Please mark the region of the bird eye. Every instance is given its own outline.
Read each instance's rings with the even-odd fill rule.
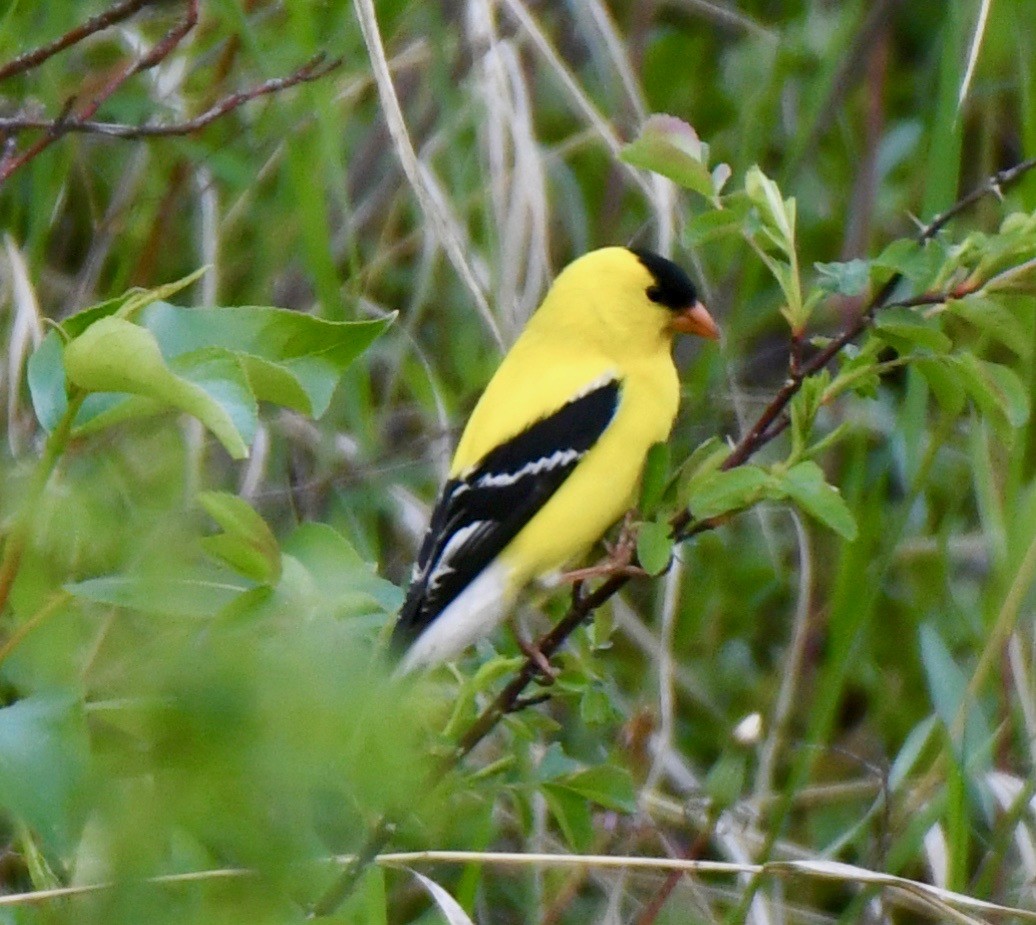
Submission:
[[[657,303],[661,302],[662,296],[661,288],[657,285],[653,285],[647,288],[646,293],[647,297],[652,301]]]

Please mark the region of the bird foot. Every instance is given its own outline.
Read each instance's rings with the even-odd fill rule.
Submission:
[[[591,566],[562,573],[559,577],[559,581],[573,584],[577,584],[593,578],[611,577],[620,575],[626,577],[646,577],[649,573],[634,563],[636,548],[637,532],[634,525],[635,515],[634,511],[628,511],[623,519],[618,538],[614,544],[604,543],[606,555],[601,561]]]

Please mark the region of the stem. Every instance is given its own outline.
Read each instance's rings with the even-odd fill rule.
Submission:
[[[70,398],[65,413],[49,437],[28,486],[22,508],[6,540],[0,560],[0,613],[5,608],[20,565],[22,556],[31,530],[32,516],[35,512],[59,459],[66,447],[70,437],[74,421],[86,393],[79,393]]]

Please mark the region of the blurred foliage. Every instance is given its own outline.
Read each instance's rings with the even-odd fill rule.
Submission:
[[[334,874],[327,856],[357,849],[383,812],[398,820],[395,847],[707,856],[722,859],[835,858],[1032,910],[1033,818],[1035,496],[1032,428],[1036,179],[984,198],[922,247],[915,230],[999,170],[1036,154],[1036,76],[1029,0],[937,5],[895,2],[579,3],[377,1],[382,43],[424,186],[419,195],[403,170],[354,4],[209,0],[183,45],[107,99],[96,118],[119,123],[175,122],[325,52],[345,61],[330,77],[245,104],[196,134],[131,141],[70,132],[0,186],[5,454],[0,652],[0,831],[4,893],[115,880],[117,887],[34,905],[0,905],[3,922],[298,922]],[[667,454],[659,451],[644,489],[641,557],[659,572],[671,554],[665,523],[677,509],[723,521],[676,548],[677,571],[632,585],[570,640],[548,702],[509,717],[476,754],[432,788],[434,768],[518,661],[516,643],[500,632],[450,668],[406,685],[390,678],[378,654],[459,424],[499,360],[493,329],[512,339],[557,269],[584,249],[628,240],[669,251],[693,272],[724,332],[722,348],[678,349],[686,400]],[[752,921],[861,920],[872,893],[833,883],[681,879],[653,919],[637,919],[663,888],[663,875],[543,868],[532,873],[475,864],[423,870],[478,921],[635,921],[742,920],[753,894]],[[68,99],[86,100],[178,20],[183,4],[168,0],[2,83],[4,113],[58,116]],[[727,448],[760,414],[798,362],[821,350],[895,274],[894,307],[795,397],[787,430],[746,467],[720,472]],[[431,921],[445,901],[405,873],[374,869],[335,918],[343,922]],[[0,16],[0,61],[52,40],[106,5],[14,2]],[[565,594],[531,592],[519,617],[529,635],[561,616]],[[442,242],[451,233],[491,308],[484,314]],[[234,867],[252,874],[157,884],[143,878]]]

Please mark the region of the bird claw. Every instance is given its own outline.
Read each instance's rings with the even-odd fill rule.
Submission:
[[[589,579],[616,576],[631,577],[646,577],[649,573],[634,563],[636,548],[637,532],[634,525],[635,513],[631,510],[626,513],[623,519],[618,538],[614,544],[604,543],[606,556],[595,565],[562,573],[557,580],[577,585]]]

